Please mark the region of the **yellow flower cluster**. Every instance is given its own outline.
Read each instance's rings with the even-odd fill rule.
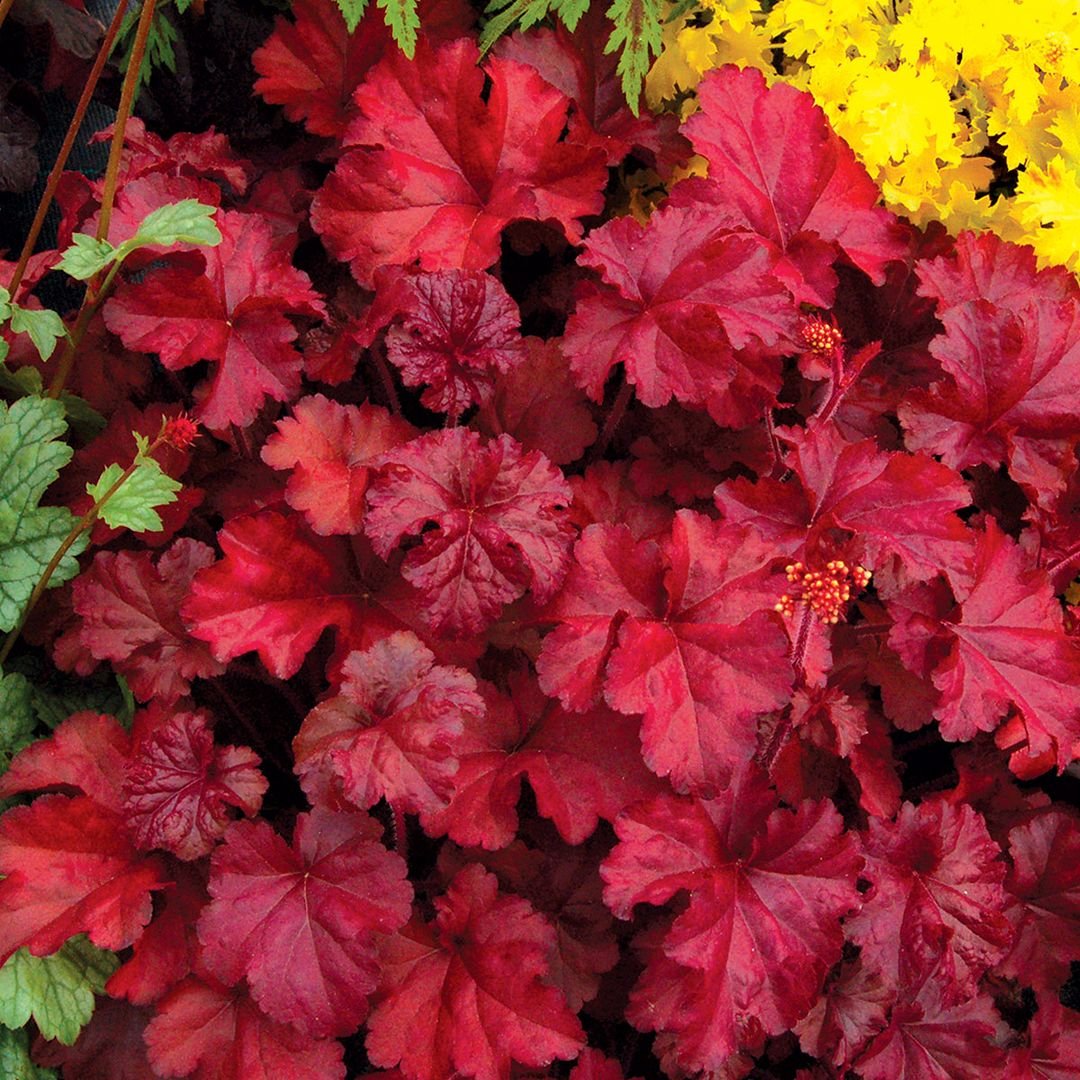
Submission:
[[[752,66],[811,93],[881,187],[887,206],[920,224],[940,219],[951,231],[989,228],[1008,240],[1033,244],[1042,264],[1063,264],[1080,273],[1080,2],[1074,0],[888,0],[699,0],[699,6],[668,21],[663,52],[649,74],[645,90],[653,107],[694,87],[707,70],[725,63]],[[992,152],[1019,173],[1015,195],[991,202]]]

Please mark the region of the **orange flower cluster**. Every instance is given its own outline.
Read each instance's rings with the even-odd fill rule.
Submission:
[[[866,588],[871,579],[871,572],[860,565],[850,567],[842,560],[834,560],[827,563],[824,571],[808,571],[803,562],[795,562],[785,567],[785,573],[789,582],[798,588],[794,594],[784,593],[774,608],[788,618],[794,614],[796,600],[804,603],[826,624],[834,625],[840,621],[845,606],[852,597],[852,586],[858,592]]]

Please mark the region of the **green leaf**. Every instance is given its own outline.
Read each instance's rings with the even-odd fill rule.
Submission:
[[[367,5],[367,0],[336,0],[337,5],[341,12],[345,21],[348,32],[352,34],[356,29],[362,17]]]
[[[0,773],[6,772],[14,755],[33,741],[36,724],[32,703],[32,686],[23,675],[16,673],[0,674]]]
[[[482,55],[486,53],[497,40],[515,26],[526,29],[538,23],[546,17],[551,7],[550,0],[513,0],[507,5],[504,0],[491,0],[484,12],[489,16],[479,36],[479,45]]]
[[[26,1030],[13,1031],[0,1025],[0,1080],[54,1080],[56,1074],[54,1070],[38,1067],[31,1060],[29,1054],[29,1036]]]
[[[9,630],[17,624],[23,606],[50,560],[75,523],[70,511],[62,507],[38,507],[42,495],[72,457],[72,449],[59,439],[66,430],[63,405],[59,401],[27,396],[10,405],[0,402],[0,630]],[[86,547],[85,535],[66,553],[49,583],[52,587],[75,576],[78,571],[77,555]]]
[[[0,970],[0,1022],[9,1027],[22,1027],[32,1016],[44,1038],[58,1040],[67,1046],[75,1042],[83,1026],[92,1018],[95,1004],[94,994],[103,993],[105,983],[119,965],[119,958],[114,954],[93,946],[83,934],[68,940],[57,952],[45,957],[34,957],[24,946],[15,952]]]
[[[42,360],[47,360],[51,355],[59,338],[66,335],[66,328],[58,313],[49,309],[28,309],[13,304],[10,325],[15,333],[26,333],[30,338]]]
[[[112,263],[117,256],[117,249],[106,240],[99,240],[87,234],[75,233],[72,237],[72,245],[66,249],[57,265],[58,268],[77,280],[88,280]]]
[[[221,242],[222,236],[212,219],[216,208],[193,199],[187,199],[159,207],[147,214],[141,223],[134,237],[122,244],[122,249],[132,250],[136,247],[152,244],[170,246],[179,243],[189,243],[215,246]]]
[[[590,0],[556,0],[552,5],[552,10],[572,33],[576,28],[577,24],[588,9]]]
[[[605,48],[605,53],[611,53],[621,48],[622,52],[617,67],[625,97],[633,113],[637,115],[642,87],[654,55],[659,55],[662,43],[662,24],[659,0],[616,0],[606,13],[614,24],[614,29]]]
[[[416,36],[420,23],[417,8],[417,0],[377,0],[378,7],[384,11],[384,18],[387,26],[391,29],[394,39],[407,58],[412,59],[415,52]]]
[[[155,508],[175,502],[182,484],[164,472],[153,458],[142,459],[131,474],[100,510],[100,517],[112,528],[126,527],[137,532],[162,530],[163,525]],[[86,486],[87,492],[98,502],[126,471],[118,463],[105,468],[97,482]]]
[[[124,681],[105,666],[84,677],[58,671],[52,665],[45,662],[39,653],[28,651],[9,661],[7,666],[9,673],[17,673],[29,682],[31,704],[35,720],[51,730],[75,713],[88,710],[115,716],[127,728],[134,713],[134,701]]]

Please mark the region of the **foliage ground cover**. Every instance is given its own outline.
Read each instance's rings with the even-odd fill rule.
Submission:
[[[1035,212],[1031,186],[1068,147],[1072,52],[1048,62],[1042,23],[993,37],[995,6],[964,53],[918,4],[873,14],[805,1],[640,11],[635,51],[623,49],[629,9],[495,4],[485,31],[461,0],[384,5],[386,20],[333,0],[295,0],[243,54],[271,138],[152,127],[129,111],[156,30],[152,3],[134,21],[104,176],[56,172],[56,244],[0,263],[4,350],[0,432],[0,826],[0,1077],[574,1080],[978,1080],[1080,1077],[1080,1028],[1073,965],[1080,963],[1080,647],[1075,579],[1080,565],[1080,299],[1068,213]],[[894,76],[928,90],[895,99],[963,119],[972,130],[925,143],[868,103]],[[77,285],[71,312],[42,303],[60,279]],[[178,16],[213,19],[214,1],[175,5]],[[52,25],[59,66],[79,67]]]

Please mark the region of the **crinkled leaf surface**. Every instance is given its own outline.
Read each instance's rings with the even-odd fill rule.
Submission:
[[[496,877],[476,864],[461,871],[435,903],[436,915],[433,925],[413,923],[388,943],[382,957],[387,989],[392,991],[370,1016],[366,1044],[372,1062],[386,1067],[401,1063],[403,1071],[414,1080],[439,1080],[456,1072],[480,1080],[500,1080],[509,1073],[512,1060],[535,1066],[575,1057],[585,1040],[579,1023],[556,989],[544,982],[555,934],[550,924],[523,899],[499,892]]]
[[[365,810],[382,798],[401,810],[420,814],[422,822],[444,807],[452,791],[463,730],[482,722],[485,706],[477,690],[475,678],[462,669],[436,664],[434,656],[412,633],[400,632],[389,636],[363,652],[353,652],[344,660],[341,692],[317,705],[306,717],[293,743],[295,768],[310,799],[317,804],[337,789],[349,804]]]
[[[187,861],[209,853],[228,825],[233,808],[250,817],[257,813],[269,783],[258,769],[259,759],[248,747],[215,745],[208,714],[201,712],[175,712],[137,745],[128,768],[125,786],[124,810],[137,846],[144,849],[162,848]]]
[[[263,820],[233,823],[213,858],[209,890],[213,899],[200,918],[198,927],[203,959],[210,972],[231,987],[245,976],[255,1001],[267,1015],[313,1037],[351,1033],[367,1013],[367,995],[376,987],[377,973],[372,932],[389,933],[406,923],[412,894],[403,860],[380,844],[381,828],[368,815],[315,812],[298,817],[292,847]],[[285,957],[288,968],[284,978],[281,964]]]
[[[456,428],[426,435],[384,455],[382,473],[370,487],[365,529],[377,553],[384,558],[407,537],[422,536],[421,544],[407,553],[400,572],[424,595],[426,617],[434,630],[454,634],[478,633],[492,623],[504,605],[529,590],[540,603],[550,598],[558,588],[568,565],[572,531],[566,510],[572,494],[563,476],[540,452],[526,452],[508,435],[487,442],[468,429]]]
[[[22,674],[14,673],[0,675],[0,773],[5,772],[12,758],[32,741],[37,721],[33,709],[31,684]]]
[[[1060,609],[1044,570],[1033,568],[1024,551],[989,518],[979,542],[973,572],[951,577],[959,608],[942,625],[950,652],[933,673],[934,684],[941,692],[941,701],[935,712],[947,739],[971,739],[977,731],[992,731],[1012,706],[1026,722],[1029,748],[1035,753],[1054,747],[1060,770],[1073,759],[1072,746],[1080,737],[1080,703],[1075,688],[1080,685],[1080,645],[1064,631]]]

